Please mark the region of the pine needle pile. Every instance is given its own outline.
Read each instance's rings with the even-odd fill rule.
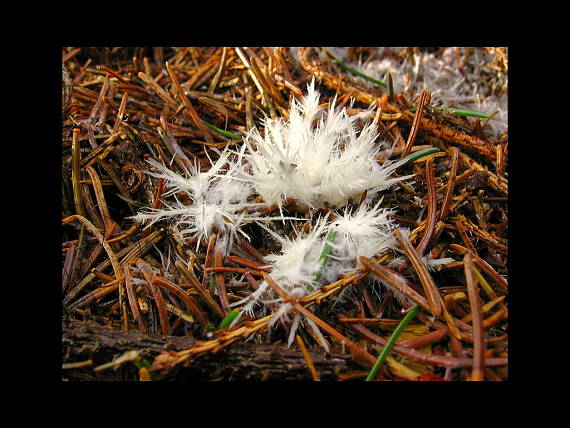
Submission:
[[[508,160],[508,49],[503,47],[347,47],[153,47],[62,48],[62,346],[64,380],[334,380],[338,381],[391,380],[426,381],[507,380],[508,355]]]

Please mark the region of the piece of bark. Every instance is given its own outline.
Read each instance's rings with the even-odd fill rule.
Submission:
[[[73,83],[69,76],[66,66],[62,64],[62,113],[64,116],[70,106],[73,87]]]
[[[153,335],[132,330],[124,331],[102,326],[94,322],[85,322],[72,320],[64,321],[62,328],[63,363],[92,360],[93,365],[81,368],[63,370],[62,375],[65,380],[138,380],[138,370],[133,363],[124,363],[117,371],[113,368],[97,372],[92,369],[98,366],[109,362],[129,351],[139,351],[139,355],[150,362],[163,351],[180,351],[194,347],[196,339],[188,337]],[[155,378],[162,380],[306,380],[312,380],[307,364],[301,351],[294,346],[290,348],[279,345],[263,345],[240,342],[236,342],[214,354],[209,353],[195,357],[186,364],[179,364],[166,376],[154,371]],[[337,354],[327,354],[319,349],[308,351],[322,380],[336,380],[339,374],[348,370],[352,365],[349,355]]]

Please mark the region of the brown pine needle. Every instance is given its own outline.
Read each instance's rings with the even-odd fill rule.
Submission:
[[[297,333],[296,338],[296,340],[302,352],[310,372],[313,381],[320,381],[320,379],[319,375],[309,354],[302,338]]]
[[[430,95],[426,91],[422,91],[417,104],[416,111],[409,136],[404,149],[401,156],[402,159],[406,157],[409,154],[414,143],[421,123],[421,119],[426,102],[429,102]]]
[[[149,285],[152,297],[157,308],[162,334],[167,335],[171,331],[168,323],[168,317],[166,305],[164,298],[158,286],[154,284],[154,280],[155,276],[152,271],[150,265],[140,258],[137,258],[135,263],[142,273],[144,278]]]
[[[485,333],[483,325],[483,321],[480,297],[477,279],[473,270],[474,269],[472,256],[469,251],[464,258],[464,267],[471,310],[473,331],[474,345],[473,363],[471,381],[480,381],[484,380],[485,372]]]
[[[81,180],[80,169],[81,158],[80,151],[80,142],[79,138],[81,130],[78,128],[73,129],[72,150],[72,181],[74,200],[76,214],[80,215],[84,217],[85,215],[81,190],[79,181]]]
[[[436,223],[437,201],[436,201],[434,176],[433,165],[433,159],[431,158],[427,160],[425,168],[426,178],[428,193],[428,204],[427,225],[422,239],[416,249],[416,250],[421,258],[428,246],[431,239],[432,238]]]
[[[220,303],[225,315],[229,313],[230,309],[229,306],[229,302],[225,282],[224,275],[222,272],[218,272],[214,275],[216,286],[216,293],[220,299]],[[223,254],[221,249],[216,249],[214,253],[214,267],[223,267]]]
[[[411,245],[409,241],[403,236],[398,228],[393,228],[392,231],[400,246],[407,256],[419,277],[425,292],[429,306],[431,312],[437,317],[441,316],[442,312],[442,299],[430,274],[420,258],[421,257]]]
[[[101,218],[105,226],[105,237],[106,239],[111,236],[116,226],[115,222],[111,218],[104,195],[103,190],[99,176],[95,170],[90,166],[85,168],[89,175],[91,179]]]
[[[132,278],[130,272],[130,268],[125,269],[125,286],[129,303],[130,309],[131,307],[131,312],[137,322],[138,328],[141,331],[146,331],[146,327],[141,312],[137,297],[136,296],[132,281]]]
[[[179,97],[182,101],[185,106],[188,113],[195,126],[197,127],[208,142],[213,142],[212,136],[209,130],[202,123],[196,111],[186,96],[183,89],[180,84],[178,79],[174,73],[174,71],[171,66],[167,61],[166,63],[166,68],[169,75],[177,91]]]
[[[208,290],[201,285],[198,281],[191,269],[187,269],[179,259],[175,263],[176,266],[183,275],[190,283],[195,291],[200,295],[205,302],[220,318],[224,318],[225,314],[221,307],[219,305],[212,297]]]
[[[183,301],[189,310],[198,320],[203,327],[207,324],[207,318],[203,311],[192,297],[184,291],[181,287],[165,278],[155,276],[152,281],[153,284],[163,287],[177,296]]]
[[[393,289],[397,292],[414,302],[424,309],[431,312],[431,307],[426,299],[412,288],[407,280],[401,275],[389,268],[384,266],[382,266],[365,257],[360,257],[360,262],[369,270]]]
[[[457,172],[458,164],[459,149],[455,147],[451,147],[451,164],[448,179],[447,185],[446,192],[442,205],[439,218],[442,221],[444,221],[447,215],[450,206],[455,184],[455,180]]]

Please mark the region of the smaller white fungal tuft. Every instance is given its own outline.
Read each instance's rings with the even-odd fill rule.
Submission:
[[[198,239],[198,246],[201,241],[208,240],[214,227],[222,231],[230,243],[238,232],[245,235],[241,228],[243,224],[259,219],[255,215],[248,214],[248,210],[259,208],[265,205],[248,201],[254,190],[251,184],[240,180],[232,180],[232,174],[239,164],[241,156],[232,161],[230,157],[231,151],[223,151],[207,172],[202,172],[197,164],[184,177],[152,159],[147,161],[157,172],[147,171],[148,175],[166,180],[167,191],[163,197],[173,196],[173,201],[165,202],[163,208],[157,209],[148,208],[132,217],[137,221],[153,223],[163,220],[171,220],[178,235],[185,237],[190,236]],[[184,193],[193,201],[190,205],[183,204],[177,194]],[[220,173],[225,167],[225,174]]]
[[[387,249],[393,249],[397,248],[397,243],[390,230],[393,224],[390,216],[391,210],[380,207],[382,200],[373,205],[364,201],[356,210],[348,208],[333,221],[329,227],[336,231],[336,238],[333,244],[332,258],[327,269],[327,280],[334,280],[339,274],[348,272],[357,266],[359,257],[372,257]]]

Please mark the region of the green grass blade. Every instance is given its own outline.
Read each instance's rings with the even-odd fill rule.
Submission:
[[[449,112],[456,115],[470,117],[486,118],[490,118],[492,116],[479,112],[470,110],[460,109],[451,109]]]
[[[385,88],[387,88],[387,84],[385,82],[378,80],[363,73],[349,66],[343,62],[339,60],[327,50],[325,49],[326,54],[330,56],[338,66],[340,66],[343,70],[347,71],[364,79],[372,82]]]
[[[331,244],[335,242],[336,236],[336,229],[331,229],[327,235],[325,244],[321,253],[320,259],[321,263],[321,267],[315,275],[315,282],[318,283],[322,277],[328,263],[329,258],[332,251],[332,246]],[[309,291],[313,291],[315,289],[308,283],[307,288]]]
[[[428,155],[434,153],[441,151],[439,148],[430,147],[432,148],[428,148],[420,150],[410,154],[405,158],[404,159],[406,160],[401,166],[405,165],[414,161],[420,158]]]
[[[405,328],[409,323],[415,316],[419,310],[419,306],[415,305],[406,315],[401,321],[391,335],[386,344],[383,348],[377,360],[373,366],[365,380],[366,381],[373,381],[375,378],[381,366],[391,351],[397,339],[401,334]]]
[[[228,327],[240,312],[239,308],[235,308],[227,314],[224,318],[220,323],[217,329],[223,329]]]
[[[221,129],[203,120],[200,121],[207,127],[219,133],[220,134],[235,140],[240,140],[243,138],[237,135]]]
[[[479,112],[471,110],[463,109],[457,109],[445,107],[432,107],[436,110],[439,110],[448,113],[460,116],[471,117],[486,118],[490,118],[493,116]],[[414,107],[409,110],[412,114],[416,112],[416,108]]]

